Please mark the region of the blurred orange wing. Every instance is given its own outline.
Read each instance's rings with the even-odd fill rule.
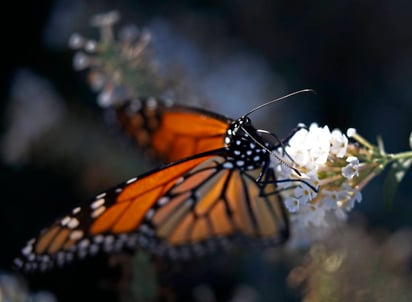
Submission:
[[[169,105],[162,101],[154,98],[150,98],[146,100],[142,99],[128,101],[122,106],[116,109],[116,117],[121,126],[128,135],[149,155],[166,163],[176,161],[193,155],[212,150],[224,147],[224,136],[228,127],[232,120],[220,115],[204,110],[187,106]]]

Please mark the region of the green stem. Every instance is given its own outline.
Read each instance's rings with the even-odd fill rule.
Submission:
[[[360,143],[360,144],[364,146],[370,150],[374,150],[377,148],[370,143],[364,138],[360,135],[357,133],[355,134],[351,137]]]
[[[405,151],[407,152],[403,152],[395,154],[391,154],[390,156],[390,160],[393,161],[400,159],[403,159],[412,158],[412,151]]]

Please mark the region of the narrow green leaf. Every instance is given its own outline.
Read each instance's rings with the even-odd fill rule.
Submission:
[[[383,140],[381,136],[377,136],[378,149],[380,152],[380,154],[385,154],[385,150]]]
[[[412,150],[412,130],[409,137],[409,145]]]
[[[389,172],[385,180],[383,196],[386,206],[391,207],[393,203],[393,200],[399,185],[412,163],[412,158],[404,159],[405,158],[397,160],[393,163]]]

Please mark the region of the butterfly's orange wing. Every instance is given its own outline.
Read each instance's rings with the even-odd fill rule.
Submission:
[[[212,150],[224,147],[224,136],[228,127],[232,120],[220,115],[204,110],[191,107],[174,105],[167,105],[165,102],[152,98],[146,100],[142,99],[135,100],[131,100],[116,109],[116,118],[120,125],[129,136],[144,150],[151,156],[166,163],[176,161],[193,155]]]
[[[98,196],[89,203],[75,209],[46,229],[37,237],[29,241],[22,251],[22,256],[15,261],[17,266],[29,271],[49,268],[55,263],[61,265],[76,257],[80,258],[96,253],[101,250],[108,252],[119,250],[126,246],[134,248],[138,247],[149,249],[153,252],[171,257],[189,257],[194,253],[201,254],[217,244],[221,245],[230,242],[237,238],[242,238],[260,244],[274,244],[284,241],[288,236],[288,224],[281,198],[276,194],[263,194],[255,181],[258,171],[245,171],[227,168],[225,150],[221,149],[180,161],[130,180]],[[275,183],[267,185],[270,192],[276,191]]]

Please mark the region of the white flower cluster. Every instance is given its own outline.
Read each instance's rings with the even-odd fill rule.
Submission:
[[[286,207],[290,215],[292,233],[301,233],[311,227],[329,228],[329,222],[330,214],[339,220],[346,219],[346,212],[352,209],[355,203],[362,201],[361,193],[352,186],[350,180],[359,174],[359,160],[354,156],[347,154],[348,142],[347,136],[337,129],[330,131],[327,126],[321,127],[314,123],[308,129],[303,128],[296,132],[290,140],[284,150],[280,150],[278,155],[287,153],[293,161],[285,159],[287,163],[296,168],[301,174],[300,176],[292,169],[273,156],[272,165],[276,172],[279,187]]]

